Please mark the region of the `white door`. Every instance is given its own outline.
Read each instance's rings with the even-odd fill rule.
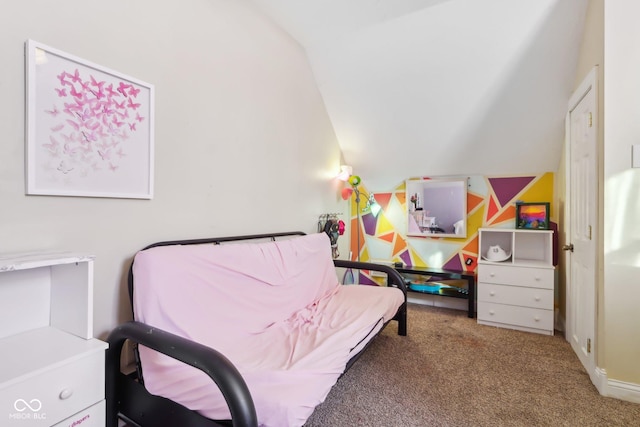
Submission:
[[[567,125],[568,139],[567,174],[567,193],[568,211],[566,217],[568,221],[568,241],[564,247],[568,269],[567,286],[567,338],[584,366],[593,379],[595,372],[596,324],[596,292],[597,254],[596,250],[598,205],[597,154],[597,68],[592,71],[572,97],[569,106]]]

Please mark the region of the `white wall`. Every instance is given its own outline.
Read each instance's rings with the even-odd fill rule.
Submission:
[[[315,231],[318,214],[345,210],[334,175],[339,171],[340,150],[304,52],[290,37],[241,2],[218,0],[159,1],[25,0],[13,3],[0,14],[0,56],[0,138],[0,253],[39,250],[71,250],[95,254],[95,333],[102,337],[117,323],[128,318],[129,306],[125,293],[125,272],[135,251],[154,241],[293,230]],[[24,135],[24,43],[29,38],[141,80],[156,85],[155,132],[155,196],[153,200],[110,199],[36,196],[25,196]]]
[[[604,16],[605,87],[604,94],[604,314],[605,340],[605,365],[608,378],[626,383],[640,384],[640,314],[638,310],[640,298],[640,169],[631,169],[631,145],[640,143],[640,46],[640,28],[637,21],[640,11],[640,3],[635,0],[605,1]]]

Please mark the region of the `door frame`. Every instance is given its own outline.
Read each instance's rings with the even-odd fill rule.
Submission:
[[[593,231],[595,250],[594,269],[593,322],[591,326],[592,346],[591,356],[589,360],[589,366],[585,366],[592,382],[601,393],[601,376],[597,368],[599,344],[598,333],[598,306],[599,302],[598,279],[600,260],[599,260],[600,222],[599,201],[601,200],[600,191],[600,148],[598,143],[600,130],[599,115],[598,65],[595,65],[571,96],[568,105],[565,122],[565,201],[564,205],[565,227],[564,235],[571,240],[571,175],[572,171],[571,164],[571,113],[580,103],[589,92],[593,91],[595,101],[592,116],[594,131],[596,132],[595,163],[596,188],[597,200],[595,209],[593,213]],[[572,327],[570,303],[569,298],[572,289],[571,266],[571,257],[570,252],[565,252],[565,264],[565,288],[566,320],[567,330],[564,338],[571,343],[570,338],[573,332]]]

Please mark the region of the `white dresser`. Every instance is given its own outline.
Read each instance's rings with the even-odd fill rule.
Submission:
[[[553,230],[539,230],[483,228],[479,230],[479,249],[477,297],[477,322],[482,324],[550,335],[554,334],[554,311],[555,273],[552,248]],[[497,246],[501,247],[509,256],[506,260],[496,261],[485,259],[488,249]]]
[[[72,426],[77,427],[104,426],[105,420],[105,342],[93,338],[93,257],[74,254],[22,254],[0,256],[0,426]]]

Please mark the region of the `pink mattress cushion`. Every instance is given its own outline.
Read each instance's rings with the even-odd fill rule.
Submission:
[[[395,313],[404,300],[402,292],[396,288],[339,285],[333,264],[329,239],[326,234],[320,233],[277,242],[157,247],[137,253],[134,265],[134,312],[137,320],[215,348],[231,360],[243,376],[253,397],[260,424],[266,426],[302,426],[315,407],[322,402],[350,359]],[[221,393],[208,377],[201,371],[142,347],[141,356],[146,387],[149,391],[176,401],[213,419],[228,419],[230,415]]]

